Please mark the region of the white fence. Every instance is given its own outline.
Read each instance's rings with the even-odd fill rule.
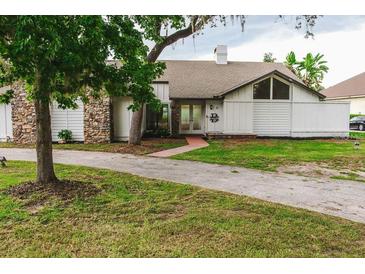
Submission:
[[[349,130],[349,124],[350,104],[347,102],[325,102],[293,103],[292,114],[292,123],[291,136],[296,137],[347,137]]]
[[[254,102],[253,109],[253,132],[258,135],[265,136],[290,136],[291,122],[291,102],[286,102],[273,101],[271,102]]]
[[[236,101],[230,100],[224,102],[224,133],[228,134],[233,133],[238,134],[253,133],[259,136],[306,137],[348,137],[349,125],[350,103],[346,102],[330,102],[326,101],[310,102],[294,102],[272,101]]]

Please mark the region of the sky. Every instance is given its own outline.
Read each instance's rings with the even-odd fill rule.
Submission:
[[[223,44],[228,46],[228,61],[262,61],[265,52],[272,52],[277,62],[282,62],[290,51],[294,51],[298,59],[303,58],[308,52],[324,54],[324,60],[328,61],[329,70],[324,79],[323,84],[326,88],[365,71],[365,16],[324,16],[319,18],[313,30],[314,38],[304,38],[306,30],[295,30],[295,16],[285,16],[283,20],[276,16],[247,16],[243,32],[239,22],[229,23],[225,26],[220,26],[204,30],[203,34],[185,39],[165,49],[160,58],[164,60],[214,60],[213,51],[216,45]]]

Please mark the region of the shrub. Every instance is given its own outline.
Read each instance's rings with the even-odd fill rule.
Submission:
[[[350,114],[350,119],[355,118],[353,117],[364,116],[364,114],[363,114]]]
[[[171,135],[169,130],[167,129],[156,129],[152,130],[146,130],[144,133],[144,137],[167,137]]]
[[[58,134],[58,138],[63,141],[66,142],[68,142],[72,140],[72,131],[70,130],[65,129],[61,130]]]

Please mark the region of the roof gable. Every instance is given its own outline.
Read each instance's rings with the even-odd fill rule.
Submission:
[[[320,98],[322,99],[326,97],[326,96],[314,90],[313,90],[307,86],[301,81],[297,81],[296,79],[291,78],[277,70],[275,70],[258,78],[253,79],[249,81],[244,82],[241,84],[228,90],[221,93],[220,96],[223,96],[238,89],[239,88],[248,85],[265,78],[271,76],[271,75],[275,75],[288,81],[289,82],[294,83],[303,88],[316,95]]]

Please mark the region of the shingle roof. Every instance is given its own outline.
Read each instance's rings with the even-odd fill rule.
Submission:
[[[329,98],[340,97],[361,96],[365,96],[365,72],[339,83],[324,90],[321,92]]]
[[[187,98],[191,99],[196,98],[212,98],[223,94],[240,86],[242,86],[271,73],[277,72],[302,85],[302,81],[293,73],[281,63],[247,62],[229,62],[225,65],[219,65],[212,61],[164,61],[167,67],[163,76],[156,81],[164,81],[169,82],[169,90],[170,98]]]

